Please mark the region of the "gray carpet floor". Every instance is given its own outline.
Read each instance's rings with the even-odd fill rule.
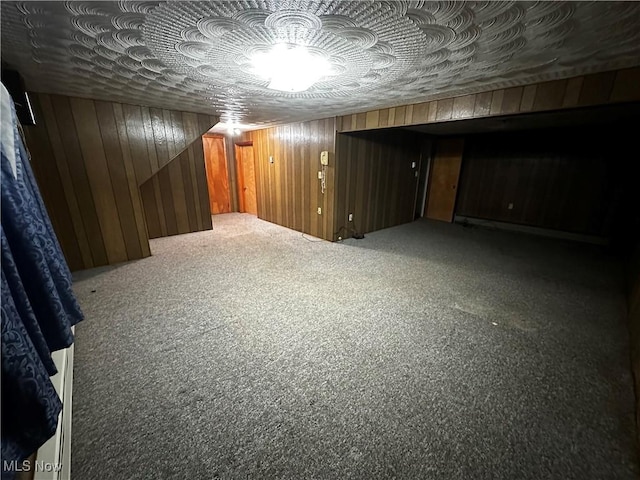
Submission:
[[[76,480],[105,479],[585,479],[637,478],[638,468],[634,445],[633,396],[620,265],[593,247],[522,235],[422,220],[340,243],[323,242],[243,214],[215,215],[213,231],[152,240],[152,258],[78,273],[75,289],[88,319],[77,327],[73,405],[72,478]]]

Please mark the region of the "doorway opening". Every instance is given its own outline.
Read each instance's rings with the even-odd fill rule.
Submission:
[[[211,215],[215,215],[233,212],[247,213],[257,216],[258,210],[257,205],[255,169],[253,146],[252,141],[236,141],[220,134],[208,133],[202,137]]]

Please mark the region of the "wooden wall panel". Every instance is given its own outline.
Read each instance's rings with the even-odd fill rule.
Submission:
[[[333,239],[333,214],[335,157],[334,153],[335,119],[331,118],[296,124],[286,125],[250,132],[250,138],[253,143],[255,164],[258,217],[267,221],[328,240]],[[320,151],[328,151],[330,155],[329,165],[326,169],[326,191],[322,193],[318,173],[321,169],[320,158]],[[366,124],[366,117],[361,117],[359,122]],[[322,214],[317,213],[318,206],[322,209]],[[273,156],[273,164],[268,160]]]
[[[640,100],[640,89],[636,88],[640,81],[640,67],[600,73],[509,88],[449,98],[346,115],[338,118],[336,123],[339,132],[357,131],[384,128],[390,126],[414,125],[468,118],[478,118],[495,115],[505,115],[536,111],[544,111]]]
[[[185,186],[182,166],[172,168],[169,178],[169,192],[177,189],[178,193],[171,204],[156,204],[162,196],[158,178],[152,185],[156,206],[153,212],[145,212],[139,186],[159,171],[160,165],[170,164],[171,159],[167,143],[167,131],[171,132],[172,152],[177,153],[218,121],[215,117],[86,99],[37,93],[31,95],[37,125],[24,127],[27,145],[31,153],[33,167],[56,233],[71,270],[77,270],[150,256],[146,222],[152,223],[155,230],[167,232],[166,215],[173,216],[180,229],[192,231],[194,226],[200,227],[188,205],[182,202],[179,193],[182,187],[185,196],[202,197],[200,185],[197,195]],[[191,153],[194,159],[203,151],[194,149]]]
[[[209,194],[206,182],[205,162],[203,156],[202,139],[198,138],[168,164],[161,168],[156,174],[141,185],[140,190],[147,222],[149,238],[155,238],[212,229],[212,224],[209,203]],[[205,179],[204,184],[197,179]]]
[[[76,170],[68,168],[59,168],[67,165],[66,153],[63,148],[64,126],[59,129],[55,122],[49,124],[50,129],[44,128],[36,129],[30,128],[24,130],[30,150],[32,165],[44,202],[47,206],[52,224],[70,268],[77,269],[86,261],[92,261],[92,255],[82,218],[86,205],[79,204],[76,198],[72,195],[73,189],[68,189],[78,177],[82,176],[86,182],[86,175],[84,168]],[[33,100],[32,105],[36,118],[43,118],[45,112],[50,119],[52,112],[50,104],[42,106]],[[107,259],[104,244],[96,245],[95,257]],[[97,218],[93,217],[95,223],[89,226],[99,229]],[[49,206],[56,202],[60,207],[52,210]],[[48,162],[39,162],[35,160],[47,157]],[[78,150],[80,145],[75,145]]]
[[[574,130],[564,129],[477,135],[467,137],[459,190],[456,214],[471,217],[559,230],[588,235],[607,236],[609,232],[610,218],[616,190],[614,170],[620,167],[604,142],[584,142],[584,138],[605,138],[599,130]]]
[[[414,217],[418,178],[416,174],[420,168],[420,136],[411,132],[399,131],[387,131],[372,133],[364,132],[357,134],[338,134],[336,141],[336,181],[334,241],[339,236],[346,238],[351,236],[354,231],[365,233],[412,221]],[[353,214],[353,222],[349,221],[349,213]]]

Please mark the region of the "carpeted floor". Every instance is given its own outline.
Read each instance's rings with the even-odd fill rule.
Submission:
[[[240,213],[214,216],[214,230],[152,241],[153,257],[123,265],[77,273],[76,290],[88,319],[77,327],[73,405],[72,478],[76,480],[137,479],[571,479],[636,478],[638,471],[634,441],[633,400],[620,266],[593,247],[509,233],[422,221],[369,234],[363,239],[330,244]]]

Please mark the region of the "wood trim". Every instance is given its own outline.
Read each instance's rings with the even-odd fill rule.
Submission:
[[[414,125],[472,118],[479,118],[496,115],[509,115],[535,111],[537,112],[640,100],[640,91],[637,87],[640,82],[640,66],[616,71],[598,73],[528,85],[519,86],[436,100],[344,115],[336,119],[337,132],[343,132],[367,130],[398,126]]]

